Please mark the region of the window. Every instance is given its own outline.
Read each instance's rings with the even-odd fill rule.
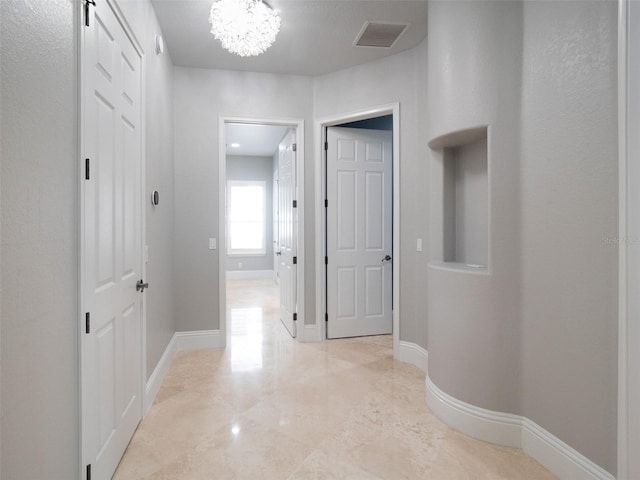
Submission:
[[[266,223],[266,181],[227,181],[227,216],[228,234],[227,251],[229,255],[266,255],[265,231]]]

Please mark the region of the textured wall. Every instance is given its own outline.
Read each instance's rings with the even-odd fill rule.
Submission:
[[[325,75],[316,77],[314,92],[315,118],[320,118],[349,113],[395,102],[400,102],[400,159],[393,159],[400,162],[401,245],[400,286],[400,339],[427,348],[426,299],[424,293],[426,282],[428,219],[425,208],[428,203],[425,181],[428,177],[424,133],[418,130],[421,124],[418,106],[423,104],[424,86],[418,84],[419,75],[426,63],[426,40],[414,49],[378,61]],[[423,252],[416,252],[416,238],[424,238],[425,247]]]
[[[14,0],[0,2],[1,16],[2,75],[1,88],[2,114],[2,349],[2,463],[0,476],[7,479],[58,480],[78,478],[78,394],[77,321],[78,263],[77,62],[79,20],[76,13],[77,2],[54,0],[38,3]],[[147,363],[148,375],[152,372],[174,331],[172,298],[173,264],[173,173],[171,60],[168,55],[156,58],[153,47],[153,34],[159,30],[149,1],[125,0],[120,4],[146,53],[144,68],[147,72],[147,189],[158,188],[163,194],[162,210],[154,211],[147,207],[147,242],[150,246],[151,260],[148,266],[148,279],[155,288],[148,295]]]
[[[1,83],[2,121],[2,199],[2,307],[1,332],[2,398],[1,403],[2,461],[0,477],[7,479],[58,480],[78,478],[78,389],[77,302],[78,281],[77,234],[78,230],[77,175],[77,108],[76,21],[73,2],[58,0],[37,3],[15,0],[0,2],[2,79]]]
[[[522,136],[522,260],[523,264],[522,345],[522,413],[566,442],[610,472],[616,471],[617,329],[617,243],[606,241],[617,236],[617,70],[616,2],[585,1],[581,2],[524,2]]]
[[[429,20],[429,136],[488,123],[491,204],[490,239],[491,269],[487,276],[431,269],[429,280],[429,374],[438,386],[453,396],[488,409],[526,416],[610,472],[616,471],[617,249],[615,239],[617,226],[616,46],[616,2],[505,2],[431,2]]]
[[[312,81],[311,77],[293,76],[174,67],[174,108],[176,179],[176,226],[175,230],[176,266],[176,311],[180,313],[176,326],[177,331],[219,329],[219,307],[218,257],[220,250],[212,251],[208,249],[208,237],[218,237],[218,189],[219,175],[218,124],[219,116],[234,116],[254,118],[298,118],[306,120],[305,145],[305,192],[313,192],[311,126],[312,110]],[[315,285],[313,262],[315,246],[313,228],[313,196],[307,196],[305,208],[305,283],[307,291],[314,291]],[[315,301],[308,294],[305,298],[306,318],[315,318]]]

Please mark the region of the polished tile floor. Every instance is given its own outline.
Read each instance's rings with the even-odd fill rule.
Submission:
[[[228,282],[228,347],[224,350],[199,350],[179,353],[174,360],[148,416],[142,421],[127,450],[115,475],[115,480],[164,479],[212,480],[217,479],[438,479],[529,479],[542,480],[556,478],[521,450],[496,446],[472,439],[449,428],[431,414],[425,403],[424,374],[412,365],[393,360],[391,336],[335,340],[314,344],[302,344],[292,340],[278,319],[278,287],[270,280],[234,280]]]

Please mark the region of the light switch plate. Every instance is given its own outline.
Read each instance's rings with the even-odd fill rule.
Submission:
[[[417,250],[418,252],[422,252],[423,251],[423,247],[422,240],[423,239],[419,238],[417,240]]]
[[[209,238],[209,249],[211,250],[215,250],[217,247],[217,242],[216,238]]]

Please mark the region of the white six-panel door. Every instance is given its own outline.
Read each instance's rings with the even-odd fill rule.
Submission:
[[[141,59],[107,2],[102,1],[89,10],[89,25],[84,32],[82,55],[82,148],[84,169],[82,183],[82,298],[83,316],[81,339],[82,361],[82,463],[91,464],[91,480],[110,479],[142,415],[141,390],[142,381],[141,340],[142,296],[136,289],[136,282],[142,278],[141,166],[142,162],[141,107]]]
[[[279,145],[279,179],[278,183],[279,211],[278,247],[280,290],[280,312],[281,320],[292,336],[296,337],[296,323],[293,318],[296,313],[297,294],[296,290],[297,280],[297,264],[294,264],[294,259],[297,255],[297,209],[293,207],[293,203],[296,198],[296,152],[294,148],[296,134],[294,129],[290,129]]]
[[[392,333],[392,132],[330,127],[327,131],[327,260],[327,338],[335,338],[383,334]]]

